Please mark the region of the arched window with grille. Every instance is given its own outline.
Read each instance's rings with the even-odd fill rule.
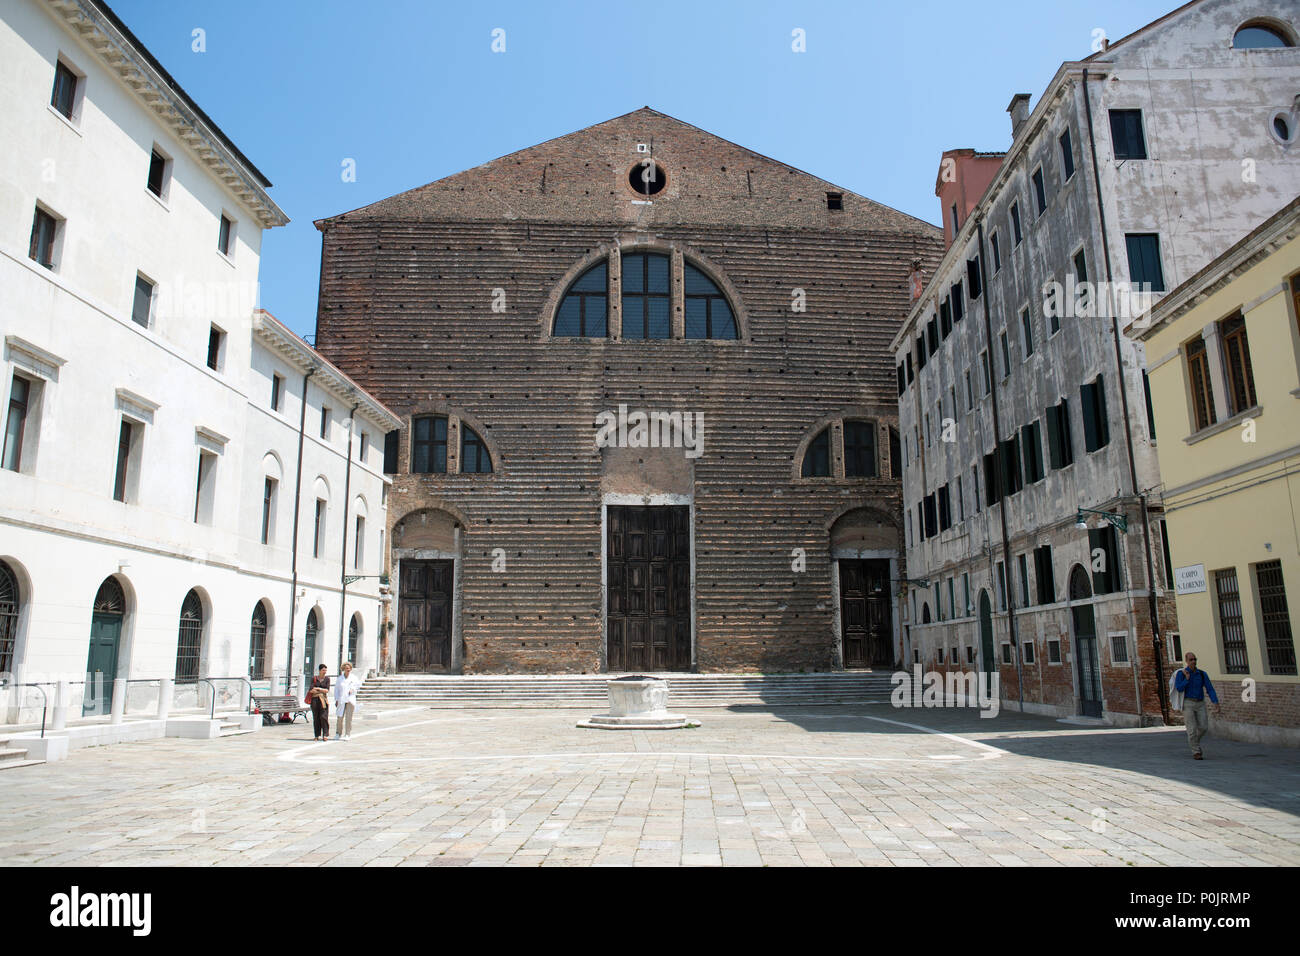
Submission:
[[[197,592],[192,589],[187,593],[182,605],[179,621],[175,679],[179,683],[192,683],[198,680],[199,676],[203,621],[203,611],[202,602]]]
[[[358,644],[360,633],[360,615],[354,614],[349,624],[348,641],[348,653],[347,660],[355,666],[357,665],[357,656]]]
[[[266,642],[268,622],[268,616],[264,602],[260,601],[255,606],[252,614],[250,630],[250,656],[249,675],[251,679],[257,680],[266,679]]]
[[[689,262],[684,265],[685,324],[684,331],[686,339],[737,339],[736,322],[727,298],[712,280]]]
[[[588,269],[571,284],[562,299],[554,321],[553,337],[576,337],[603,338],[607,336],[608,321],[608,263],[603,259]]]
[[[480,436],[462,420],[461,425],[462,438],[461,449],[461,473],[492,473],[493,469],[491,458],[487,446]]]
[[[801,473],[803,477],[827,477],[831,476],[830,451],[830,430],[828,426],[814,437],[807,447],[803,460]]]
[[[0,673],[7,673],[13,670],[20,610],[20,598],[17,577],[6,562],[0,561]]]
[[[315,661],[317,649],[317,639],[319,624],[316,608],[312,608],[308,614],[305,625],[304,644],[304,673],[308,680],[315,675]]]

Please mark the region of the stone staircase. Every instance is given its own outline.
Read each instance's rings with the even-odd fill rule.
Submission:
[[[20,746],[15,746],[13,741],[8,738],[0,738],[0,770],[4,770],[27,766],[43,764],[45,760],[33,759],[28,759],[28,750]]]
[[[223,721],[219,724],[218,737],[228,737],[246,734],[255,732],[253,730],[245,729],[238,723],[232,723]]]
[[[603,711],[609,702],[606,681],[619,674],[587,675],[392,675],[367,679],[357,695],[360,702],[388,707],[404,705],[440,708],[580,708]],[[689,674],[648,674],[668,681],[670,710],[677,711],[691,708],[741,706],[781,707],[856,704],[888,702],[892,688],[889,672],[852,671],[831,673],[763,675]]]

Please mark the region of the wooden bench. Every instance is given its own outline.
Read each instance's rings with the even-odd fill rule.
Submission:
[[[278,722],[273,718],[278,715],[289,715],[291,724],[298,715],[306,715],[312,709],[290,694],[285,696],[253,696],[254,707],[262,714],[264,724],[273,725]]]

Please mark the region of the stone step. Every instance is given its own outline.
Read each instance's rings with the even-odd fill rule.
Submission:
[[[45,760],[35,759],[27,759],[28,749],[9,746],[10,740],[0,741],[0,770],[5,770],[28,766],[44,764]]]

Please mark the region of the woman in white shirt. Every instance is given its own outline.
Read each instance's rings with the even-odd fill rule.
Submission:
[[[342,666],[342,673],[334,685],[334,697],[337,716],[336,740],[345,740],[350,739],[352,720],[357,700],[357,694],[360,684],[360,679],[353,675],[353,670],[351,662],[345,662]]]

